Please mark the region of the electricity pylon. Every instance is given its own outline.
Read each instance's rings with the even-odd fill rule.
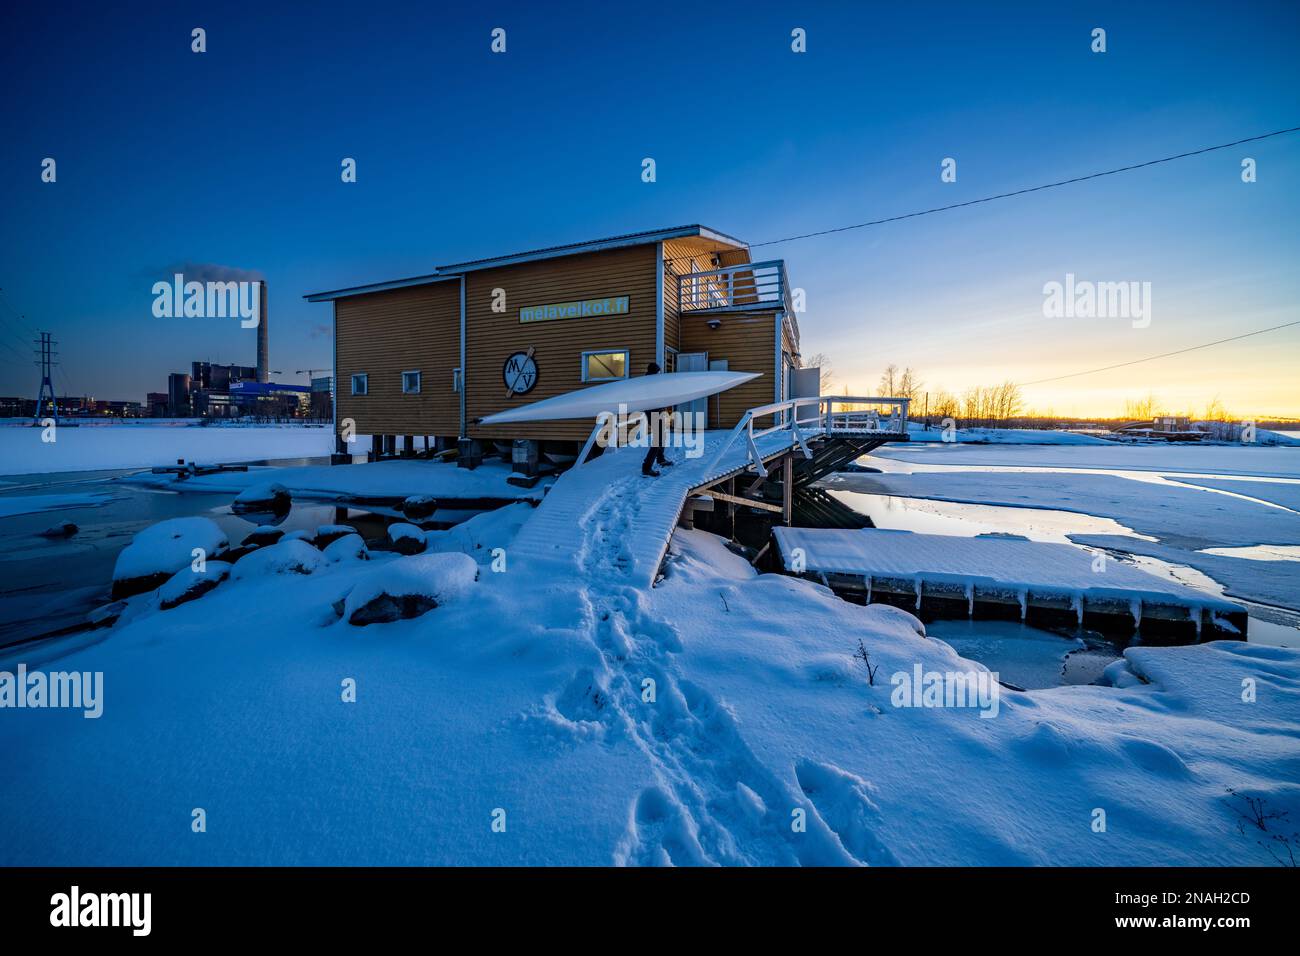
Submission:
[[[36,344],[40,347],[37,354],[41,357],[38,363],[41,367],[42,377],[35,410],[35,419],[39,422],[42,418],[42,408],[48,393],[48,400],[52,409],[52,417],[57,425],[58,419],[58,406],[52,382],[52,367],[57,364],[52,358],[58,353],[53,351],[53,347],[56,343],[52,340],[52,332],[40,332],[40,339]]]

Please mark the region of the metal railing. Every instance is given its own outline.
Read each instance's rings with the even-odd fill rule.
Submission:
[[[791,399],[749,409],[733,429],[715,455],[708,469],[710,475],[716,472],[723,458],[736,442],[743,437],[747,447],[746,467],[753,466],[761,477],[769,475],[755,440],[786,430],[807,459],[813,457],[805,439],[824,436],[906,435],[910,400],[906,398],[879,397],[819,396]],[[755,419],[773,418],[772,426],[755,429]],[[837,405],[849,407],[836,412]]]
[[[806,439],[830,436],[906,435],[910,400],[906,398],[881,397],[816,396],[790,399],[748,409],[728,435],[710,463],[707,473],[713,474],[728,451],[742,437],[747,447],[746,468],[753,465],[762,477],[768,475],[755,440],[786,430],[807,459],[813,456]],[[575,468],[585,463],[603,431],[619,428],[618,417],[611,412],[601,412],[575,463]],[[756,428],[755,420],[772,418],[772,425]],[[838,411],[837,406],[849,406]]]
[[[728,309],[782,309],[792,311],[790,293],[783,259],[732,266],[709,271],[688,273],[677,277],[679,310],[683,312]]]

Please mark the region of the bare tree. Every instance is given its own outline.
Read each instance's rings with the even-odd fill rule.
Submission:
[[[907,366],[899,380],[895,396],[909,399],[915,403],[920,397],[922,385],[919,375],[913,368]]]
[[[882,373],[879,381],[878,392],[880,396],[887,397],[891,397],[896,396],[899,383],[900,375],[897,365],[890,363]]]
[[[1153,393],[1149,393],[1145,398],[1126,401],[1124,414],[1128,418],[1135,421],[1146,420],[1152,420],[1158,413],[1158,401]]]
[[[1233,416],[1228,411],[1218,395],[1217,395],[1207,404],[1204,419],[1207,422],[1229,422],[1233,420]]]
[[[819,394],[824,396],[830,394],[830,390],[834,383],[834,373],[833,366],[828,356],[824,353],[818,352],[802,361],[801,366],[805,368],[820,368]]]
[[[945,390],[940,390],[930,394],[929,409],[931,415],[941,419],[948,418],[956,419],[960,414],[960,407],[957,398]]]

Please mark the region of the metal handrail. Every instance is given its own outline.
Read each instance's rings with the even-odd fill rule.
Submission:
[[[678,276],[678,309],[682,312],[716,309],[739,309],[767,307],[792,311],[790,291],[783,259],[743,264],[701,272],[692,272]]]
[[[706,473],[712,476],[727,452],[743,436],[747,447],[746,468],[753,466],[763,478],[768,474],[755,440],[786,430],[808,460],[813,456],[806,439],[822,436],[849,435],[906,435],[910,399],[893,397],[815,396],[789,399],[752,408],[746,411],[715,454]],[[611,412],[601,412],[575,463],[575,468],[585,463],[603,427],[618,427],[618,418]],[[774,418],[772,425],[755,429],[755,419]],[[816,418],[802,417],[799,410],[816,406]],[[838,405],[867,406],[836,412]],[[882,406],[890,409],[886,417],[879,414]]]
[[[715,473],[722,459],[739,438],[744,435],[747,446],[746,468],[753,466],[761,477],[769,475],[754,440],[787,429],[807,459],[813,457],[804,438],[842,434],[906,434],[910,399],[890,397],[820,396],[790,399],[747,410],[712,459],[707,474]],[[754,419],[772,416],[776,419],[775,425],[755,431]],[[816,419],[800,418],[799,409],[816,404],[818,411]],[[868,408],[836,412],[836,405],[864,405]],[[889,407],[888,417],[881,418],[880,406]]]

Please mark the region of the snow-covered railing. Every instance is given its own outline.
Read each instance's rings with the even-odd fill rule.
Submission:
[[[910,400],[906,398],[874,397],[825,396],[820,399],[823,407],[821,413],[825,430],[829,434],[842,433],[861,434],[865,433],[906,434]],[[838,406],[848,406],[837,411]]]
[[[689,273],[678,277],[679,311],[686,312],[720,309],[758,309],[763,308],[792,311],[784,260],[773,260],[726,267],[710,271]]]
[[[885,397],[820,396],[791,399],[749,409],[721,445],[708,470],[710,474],[716,471],[723,458],[737,442],[743,439],[747,447],[747,465],[752,465],[763,478],[768,474],[757,445],[757,440],[779,432],[787,432],[807,459],[813,457],[805,439],[820,436],[906,435],[909,399]],[[772,426],[755,428],[755,420],[773,419]]]

